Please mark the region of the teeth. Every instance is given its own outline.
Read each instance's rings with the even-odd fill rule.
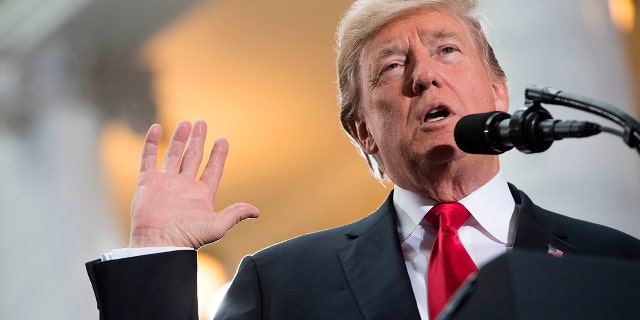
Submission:
[[[447,109],[442,107],[437,107],[427,112],[425,116],[424,122],[434,122],[439,121],[445,118],[449,115],[448,114]]]

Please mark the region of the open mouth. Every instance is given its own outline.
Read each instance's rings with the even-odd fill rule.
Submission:
[[[450,112],[444,107],[438,107],[431,110],[425,115],[424,122],[430,123],[439,121],[449,116]]]

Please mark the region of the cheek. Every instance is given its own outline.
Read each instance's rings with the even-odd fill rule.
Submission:
[[[492,88],[492,85],[483,69],[481,70],[472,70],[472,72],[465,72],[459,77],[458,88],[458,97],[464,100],[466,106],[472,110],[490,110],[495,105],[494,96]]]
[[[409,109],[410,102],[402,96],[399,87],[395,82],[369,91],[363,100],[363,104],[367,113],[365,117],[368,124],[370,132],[378,145],[397,143],[401,138],[401,132],[402,128],[407,122],[407,113]],[[393,148],[392,144],[386,148]]]
[[[391,109],[387,107],[369,111],[366,116],[367,128],[373,140],[379,148],[386,150],[393,146],[394,142],[398,140],[398,132],[397,134],[398,127],[396,119],[393,117],[397,116],[392,112],[390,112]]]
[[[395,109],[393,103],[389,101],[384,101],[380,100],[376,105],[376,109],[371,112],[372,116],[370,120],[379,130],[387,133],[388,134],[392,131],[396,129],[398,126],[399,117],[398,110]]]

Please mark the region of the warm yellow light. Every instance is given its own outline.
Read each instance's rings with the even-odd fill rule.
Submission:
[[[198,271],[197,278],[199,315],[201,320],[206,320],[207,309],[213,296],[218,290],[221,287],[227,282],[227,275],[221,263],[213,257],[203,252],[198,252]]]
[[[100,157],[104,172],[104,178],[109,192],[112,197],[112,202],[126,230],[128,229],[131,200],[136,184],[139,167],[141,150],[145,135],[134,132],[127,124],[122,121],[113,120],[108,122],[104,125],[100,143]]]
[[[634,0],[608,0],[608,4],[612,22],[619,30],[627,33],[632,31],[634,27],[635,23],[636,10]]]

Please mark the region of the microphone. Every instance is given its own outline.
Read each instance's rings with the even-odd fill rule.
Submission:
[[[513,117],[507,113],[497,111],[478,114],[473,114],[462,117],[456,125],[454,132],[454,137],[457,144],[462,151],[474,154],[485,154],[498,155],[515,147],[520,151],[526,153],[534,153],[546,151],[555,140],[560,140],[564,138],[577,138],[591,136],[601,132],[601,128],[598,124],[585,121],[564,121],[553,119],[548,111],[537,104],[515,111]]]

